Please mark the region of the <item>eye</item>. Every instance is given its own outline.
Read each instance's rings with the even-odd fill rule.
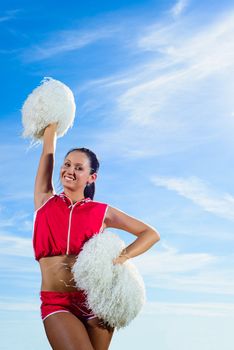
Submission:
[[[75,168],[76,172],[78,170],[82,171],[83,169],[84,168],[80,166],[76,166]],[[65,162],[63,166],[66,167],[70,167],[70,163],[69,162]]]

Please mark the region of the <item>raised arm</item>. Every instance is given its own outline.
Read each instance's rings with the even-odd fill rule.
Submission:
[[[40,206],[42,206],[45,201],[55,193],[53,186],[52,180],[54,164],[54,157],[56,145],[57,136],[56,131],[57,127],[57,123],[53,123],[46,127],[43,138],[43,148],[38,167],[37,174],[35,179],[34,194],[34,206],[36,211]]]

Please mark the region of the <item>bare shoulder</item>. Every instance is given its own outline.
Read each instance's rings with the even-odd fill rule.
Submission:
[[[36,194],[38,195],[34,195],[34,209],[35,211],[39,209],[46,202],[53,196],[56,194],[54,191],[51,191],[51,192]]]
[[[106,228],[109,227],[117,228],[123,230],[127,231],[131,233],[136,236],[138,236],[145,230],[151,228],[149,229],[154,229],[153,227],[140,220],[135,217],[130,215],[119,209],[111,206],[108,206],[107,212],[106,213],[105,222]]]
[[[105,221],[111,220],[113,217],[117,215],[117,217],[120,213],[124,213],[123,211],[115,207],[108,205],[105,218]]]

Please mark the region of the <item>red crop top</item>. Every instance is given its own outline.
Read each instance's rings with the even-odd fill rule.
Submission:
[[[38,209],[34,212],[33,229],[33,247],[35,256],[35,260],[39,261],[40,258],[50,256],[65,255],[77,255],[80,251],[84,243],[95,234],[98,233],[103,232],[103,224],[108,205],[104,203],[95,201],[89,198],[86,198],[73,204],[69,197],[63,192],[62,193],[53,195]]]

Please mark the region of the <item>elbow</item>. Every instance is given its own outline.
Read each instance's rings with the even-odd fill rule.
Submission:
[[[160,239],[160,235],[158,231],[154,230],[153,233],[154,241],[155,243],[159,241]]]
[[[149,243],[150,242],[153,244],[159,241],[160,239],[160,235],[158,231],[154,228],[151,227],[141,233],[146,233],[148,236]]]

